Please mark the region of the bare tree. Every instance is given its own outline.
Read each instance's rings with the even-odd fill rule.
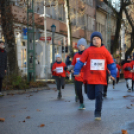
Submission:
[[[16,47],[14,33],[13,22],[13,18],[12,9],[10,4],[10,0],[0,0],[0,7],[1,15],[0,22],[2,26],[2,33],[4,36],[5,41],[7,45],[7,49],[8,47],[7,51],[8,61],[9,66],[8,67],[9,73],[18,73],[18,66],[16,52]]]
[[[115,37],[113,42],[111,46],[111,53],[114,54],[117,49],[118,47],[119,49],[119,43],[120,33],[122,21],[122,15],[126,7],[130,5],[131,4],[130,1],[126,0],[119,0],[121,1],[120,6],[120,11],[119,12],[117,11],[116,10],[111,4],[109,4],[107,0],[104,0],[105,3],[109,6],[110,6],[110,7],[113,11],[114,15],[115,14],[117,21],[116,19],[116,24]]]

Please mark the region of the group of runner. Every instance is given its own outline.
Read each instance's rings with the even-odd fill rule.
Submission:
[[[106,48],[102,42],[102,36],[100,32],[93,32],[91,35],[90,39],[91,43],[89,48],[86,41],[84,38],[79,39],[77,43],[78,52],[74,55],[71,65],[67,66],[62,61],[61,55],[59,54],[56,55],[56,62],[53,64],[52,69],[52,74],[55,78],[58,91],[58,98],[62,98],[61,89],[62,87],[63,89],[65,84],[65,80],[66,72],[69,76],[70,72],[72,72],[74,76],[75,82],[75,91],[76,95],[75,99],[77,102],[79,98],[80,105],[78,109],[85,109],[84,100],[83,102],[82,86],[84,83],[85,92],[90,100],[94,100],[95,98],[95,110],[94,112],[95,120],[101,120],[102,101],[102,97],[106,97],[107,95],[108,75],[113,81],[113,89],[114,87],[116,79],[118,83],[119,80],[121,67],[117,64],[114,61],[112,56]],[[124,73],[125,74],[132,73],[133,72],[132,65],[134,66],[134,62],[128,63],[128,62],[123,65]],[[124,78],[126,78],[128,85],[129,89],[130,87],[130,75],[128,78],[128,76]]]

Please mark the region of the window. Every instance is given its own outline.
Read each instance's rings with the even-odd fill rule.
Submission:
[[[23,46],[25,46],[25,42],[23,40],[22,45]]]
[[[91,6],[93,6],[93,0],[87,0],[87,4]]]
[[[90,31],[94,31],[95,27],[95,22],[93,18],[90,18],[88,15],[88,30]]]
[[[58,10],[58,19],[62,21],[66,20],[65,19],[65,14],[63,5],[59,5]]]
[[[70,16],[71,22],[73,25],[76,25],[76,21],[77,17],[76,19],[76,13],[75,9],[71,8]]]

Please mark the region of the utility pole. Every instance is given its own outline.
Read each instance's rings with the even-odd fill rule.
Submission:
[[[47,78],[46,73],[47,72],[46,69],[47,68],[46,61],[47,61],[46,57],[46,53],[47,39],[47,26],[46,13],[46,0],[44,0],[44,14],[40,15],[40,17],[44,17],[44,32],[45,44],[43,46],[43,57],[42,66],[42,70],[41,77],[46,79]]]
[[[69,51],[72,57],[73,55],[72,42],[71,36],[72,38],[71,27],[70,16],[69,15],[70,9],[69,4],[69,0],[65,0],[65,7],[66,21],[67,28],[68,38],[68,43]]]
[[[34,81],[36,80],[35,65],[35,35],[34,32],[35,34],[34,26],[35,28],[34,17],[34,0],[31,0],[31,3],[27,0],[27,80],[29,81],[34,80]],[[32,18],[32,22],[31,20]]]
[[[107,10],[108,8],[107,13],[107,47],[110,52],[111,46],[111,9],[110,8],[111,0],[108,0],[108,6]]]

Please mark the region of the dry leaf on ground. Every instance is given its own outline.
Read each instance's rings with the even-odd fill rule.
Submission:
[[[127,106],[125,107],[128,109],[133,109],[131,107]]]
[[[25,121],[26,120],[22,121],[25,122]]]
[[[23,108],[21,109],[27,109],[27,107]]]
[[[28,116],[27,115],[26,119],[30,119],[32,117]]]
[[[4,122],[5,120],[5,118],[0,118],[0,122]]]
[[[134,104],[131,104],[132,107],[134,107]]]
[[[40,124],[39,128],[40,127],[44,127],[46,125],[44,124]]]
[[[25,96],[27,97],[34,96],[32,95],[28,95],[30,96]]]
[[[37,109],[38,112],[42,111],[38,109]]]
[[[130,95],[126,95],[128,96],[123,96],[124,98],[129,97],[134,97],[134,96]]]
[[[128,134],[127,130],[122,130],[122,134]]]
[[[12,117],[15,117],[15,115],[12,115]]]

